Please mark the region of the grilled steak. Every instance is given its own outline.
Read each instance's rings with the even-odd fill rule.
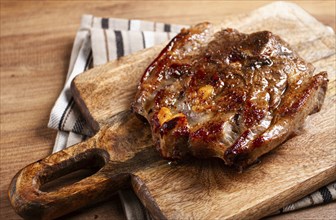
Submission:
[[[233,165],[243,167],[254,162],[258,157],[268,152],[286,140],[298,129],[302,126],[306,117],[311,114],[320,110],[325,96],[328,81],[326,71],[313,76],[314,68],[311,64],[306,62],[285,42],[279,37],[267,31],[258,32],[250,34],[244,34],[232,29],[225,29],[216,32],[211,24],[203,23],[188,29],[183,29],[165,48],[146,70],[141,80],[132,108],[137,113],[146,118],[151,126],[154,141],[158,150],[164,158],[176,160],[192,155],[199,158],[218,157],[223,159],[227,165]]]

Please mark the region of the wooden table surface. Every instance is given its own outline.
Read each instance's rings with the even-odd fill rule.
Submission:
[[[172,1],[148,1],[144,2],[134,1],[93,2],[69,1],[54,1],[50,2],[28,1],[1,1],[1,30],[0,34],[1,46],[1,100],[0,177],[0,219],[21,219],[12,209],[7,198],[7,189],[10,181],[17,171],[26,165],[50,154],[56,135],[56,131],[47,128],[49,113],[64,83],[69,62],[72,45],[82,14],[92,14],[96,16],[142,19],[169,23],[192,24],[206,20],[214,22],[220,22],[225,15],[247,12],[266,4],[271,1],[204,1],[200,2],[186,1],[182,2]],[[113,217],[113,219],[125,219],[120,202],[116,195],[108,201],[66,216],[71,219],[104,219]],[[323,23],[335,29],[336,25],[335,16],[335,0],[330,1],[294,1]],[[336,202],[331,204],[310,208],[274,217],[274,219],[336,219]]]

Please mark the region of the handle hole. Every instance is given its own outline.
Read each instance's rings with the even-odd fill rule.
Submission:
[[[46,192],[50,192],[55,191],[63,187],[71,185],[92,175],[96,173],[105,165],[108,160],[109,155],[106,151],[99,149],[90,149],[68,160],[58,164],[56,164],[44,170],[44,172],[39,176],[40,184],[39,190]]]
[[[75,171],[45,183],[40,187],[40,190],[46,192],[50,192],[55,191],[63,187],[71,185],[94,174],[100,169],[98,168],[95,168],[91,169],[82,169]]]

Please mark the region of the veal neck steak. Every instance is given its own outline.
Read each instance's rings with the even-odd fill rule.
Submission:
[[[177,160],[192,155],[199,158],[218,157],[223,159],[226,164],[242,167],[252,163],[260,156],[268,152],[282,143],[303,125],[305,119],[309,114],[319,111],[324,100],[328,81],[326,71],[313,75],[314,67],[305,61],[284,41],[278,36],[268,31],[263,31],[250,34],[241,33],[233,29],[224,29],[216,32],[210,23],[202,23],[188,29],[183,29],[164,49],[146,70],[142,78],[132,107],[133,111],[146,118],[151,127],[153,139],[161,155],[166,159]]]

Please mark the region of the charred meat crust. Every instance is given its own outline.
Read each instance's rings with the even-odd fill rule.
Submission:
[[[327,87],[327,73],[323,72],[313,76],[314,67],[305,61],[285,42],[279,37],[268,31],[263,31],[250,34],[244,34],[232,29],[224,29],[216,32],[210,23],[203,23],[188,29],[183,29],[163,50],[146,70],[139,85],[135,100],[132,105],[133,111],[147,119],[151,126],[154,141],[158,150],[164,158],[175,160],[182,159],[190,155],[201,158],[216,157],[222,158],[226,164],[241,167],[253,163],[257,158],[271,150],[289,138],[298,127],[302,126],[306,117],[310,114],[319,111],[323,102]]]

